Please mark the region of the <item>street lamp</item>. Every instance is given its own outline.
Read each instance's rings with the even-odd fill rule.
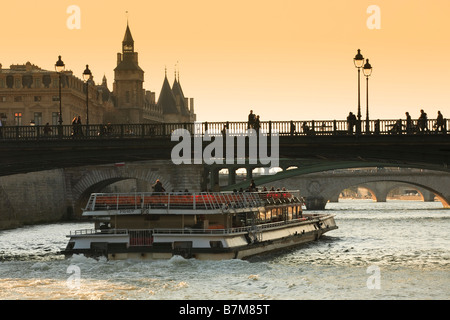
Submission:
[[[369,113],[368,86],[368,81],[370,76],[372,72],[372,67],[370,63],[369,64],[369,59],[366,59],[366,62],[363,68],[363,73],[366,78],[366,134],[370,134],[369,117]]]
[[[62,73],[65,69],[65,65],[63,61],[61,59],[61,55],[60,57],[59,55],[58,60],[55,65],[55,69],[56,71],[59,75],[59,100],[60,104],[59,109],[59,125],[62,126],[62,110],[61,91]],[[62,132],[61,130],[60,135]]]
[[[360,96],[360,72],[362,65],[363,67],[364,59],[360,51],[362,50],[358,49],[356,54],[354,58],[354,64],[355,66],[358,70],[358,113],[357,117],[358,121],[357,128],[356,126],[357,133],[361,133],[361,115]]]
[[[88,65],[86,65],[86,68],[83,73],[83,78],[86,83],[86,121],[87,131],[87,135],[89,135],[89,114],[88,95],[88,87],[89,81],[92,75],[91,71],[89,69]]]

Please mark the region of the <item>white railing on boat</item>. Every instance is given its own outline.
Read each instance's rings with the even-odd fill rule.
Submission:
[[[188,234],[192,235],[199,234],[197,235],[214,234],[229,234],[244,233],[257,230],[258,231],[280,227],[288,225],[298,224],[308,220],[311,221],[310,219],[305,217],[291,220],[260,224],[224,229],[215,229],[175,228],[142,229],[84,229],[72,231],[69,233],[74,236],[83,235],[112,235],[117,234],[124,235],[128,234],[132,235],[155,234]]]
[[[80,229],[78,230],[70,231],[70,235],[76,235],[74,236],[81,235],[88,235],[107,234],[127,234],[129,230],[125,229]]]
[[[266,205],[271,203],[292,202],[300,202],[298,191],[271,191],[267,192],[230,192],[208,193],[144,193],[92,193],[84,211],[124,210],[140,210],[163,209],[207,210],[221,210],[225,211],[230,209],[249,208],[254,208]]]
[[[299,224],[309,219],[307,218],[299,218],[285,221],[281,221],[269,223],[250,225],[242,227],[238,227],[226,229],[196,229],[192,228],[176,229],[166,229],[160,228],[152,230],[154,234],[227,234],[244,233],[255,230],[260,231],[268,229],[276,228],[288,225]]]

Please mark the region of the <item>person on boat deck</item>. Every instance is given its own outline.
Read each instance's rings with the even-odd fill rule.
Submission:
[[[252,179],[250,184],[249,189],[250,192],[254,192],[256,189],[256,185],[253,179]]]
[[[153,186],[154,192],[165,192],[165,190],[162,184],[159,179],[157,179],[155,184]]]

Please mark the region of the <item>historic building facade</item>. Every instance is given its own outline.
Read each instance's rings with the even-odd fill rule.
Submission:
[[[89,124],[126,123],[191,122],[196,120],[193,98],[185,98],[179,81],[176,77],[171,87],[166,73],[158,100],[155,93],[144,89],[144,71],[139,67],[138,54],[134,49],[134,43],[128,23],[122,45],[122,53],[117,53],[117,65],[114,70],[114,80],[112,92],[109,90],[106,77],[102,78],[102,83],[97,85],[91,80],[88,87],[89,93]],[[28,62],[22,65],[11,65],[9,69],[5,68],[0,64],[0,120],[2,126],[59,124],[59,85],[61,81],[62,124],[71,124],[72,119],[77,116],[81,116],[83,125],[86,121],[86,85],[84,81],[74,76],[72,71],[64,71],[60,74],[55,71],[45,70]]]
[[[11,65],[9,69],[3,68],[0,63],[0,119],[3,126],[26,125],[44,125],[48,123],[53,126],[59,124],[59,82],[61,78],[62,124],[70,124],[73,118],[80,115],[85,122],[86,118],[86,85],[84,81],[74,76],[72,71],[64,71],[61,75],[54,71],[45,70],[28,62],[22,65]],[[112,110],[112,103],[103,100],[103,93],[101,87],[89,85],[89,115],[90,123],[99,123],[103,122],[103,116],[108,109]]]

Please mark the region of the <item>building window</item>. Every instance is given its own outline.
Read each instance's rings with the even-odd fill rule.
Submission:
[[[35,88],[41,88],[41,79],[40,78],[36,78],[35,81]]]
[[[21,88],[21,80],[19,79],[15,79],[15,88]]]
[[[54,88],[58,87],[58,79],[53,79],[53,86]]]
[[[7,101],[7,97],[5,96],[0,96],[0,102],[6,102]]]
[[[59,101],[59,96],[52,96],[52,101]]]
[[[58,123],[59,117],[59,113],[57,112],[52,112],[52,125],[57,125]]]
[[[35,125],[42,125],[42,113],[40,112],[35,112],[34,115],[34,121]]]
[[[12,75],[8,75],[6,78],[6,84],[8,88],[13,88],[14,80],[14,79]]]
[[[126,103],[130,103],[130,92],[128,91],[126,91]]]
[[[4,80],[5,79],[0,79],[0,88],[4,88],[5,85]]]
[[[22,102],[22,96],[15,96],[14,98],[14,102]]]
[[[34,101],[36,102],[40,102],[41,100],[41,96],[34,96]]]
[[[15,112],[14,115],[14,124],[15,126],[19,126],[22,125],[22,113],[20,112]]]

